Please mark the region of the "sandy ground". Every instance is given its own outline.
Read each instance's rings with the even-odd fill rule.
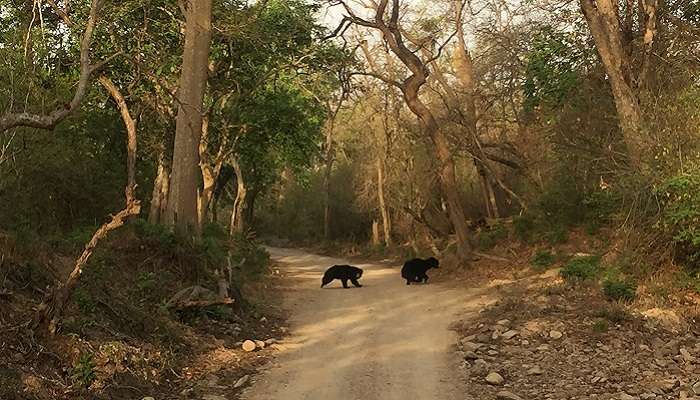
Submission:
[[[248,400],[374,400],[414,400],[429,399],[440,400],[465,399],[464,380],[454,348],[456,334],[449,328],[452,323],[473,314],[491,300],[485,290],[461,288],[454,284],[432,282],[427,285],[406,285],[400,276],[400,266],[385,266],[366,264],[354,264],[365,270],[361,288],[343,289],[339,280],[320,290],[320,279],[325,269],[334,264],[346,264],[348,261],[305,253],[297,250],[269,248],[272,258],[280,263],[284,274],[292,278],[284,293],[284,304],[290,315],[291,334],[282,345],[283,350],[275,361],[241,397]]]

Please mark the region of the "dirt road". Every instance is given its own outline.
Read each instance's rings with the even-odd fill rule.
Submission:
[[[292,283],[285,294],[284,306],[291,314],[291,335],[283,344],[284,349],[273,365],[242,395],[246,400],[442,400],[465,399],[459,362],[453,350],[456,336],[449,328],[451,323],[480,308],[489,300],[481,290],[469,290],[441,283],[406,286],[400,275],[400,268],[365,264],[355,264],[365,270],[361,288],[344,289],[337,280],[324,289],[320,289],[320,277],[328,266],[346,261],[285,249],[269,249],[274,259],[282,264],[285,274],[292,278]]]

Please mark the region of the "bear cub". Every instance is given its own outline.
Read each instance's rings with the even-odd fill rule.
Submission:
[[[422,259],[418,258],[407,261],[402,268],[401,273],[402,278],[406,279],[406,284],[408,285],[419,282],[427,283],[429,278],[426,273],[429,269],[433,268],[437,269],[439,266],[439,261],[433,257],[426,259]]]
[[[336,279],[341,280],[344,288],[348,288],[348,279],[356,287],[362,287],[362,285],[357,281],[362,277],[363,271],[362,269],[348,265],[336,265],[329,268],[325,273],[322,279],[321,288],[330,283]]]

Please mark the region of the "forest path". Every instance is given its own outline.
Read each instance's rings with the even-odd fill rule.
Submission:
[[[290,314],[291,335],[282,344],[283,350],[275,361],[241,397],[250,400],[380,400],[464,399],[463,376],[459,369],[459,360],[453,348],[458,336],[449,328],[451,323],[482,308],[491,298],[488,289],[467,289],[444,283],[407,286],[400,276],[400,267],[369,264],[353,264],[365,270],[361,281],[363,288],[343,289],[339,281],[335,281],[324,289],[320,289],[320,279],[325,269],[334,264],[349,264],[346,260],[331,258],[289,249],[269,248],[272,258],[279,263],[290,283],[284,287],[284,307]]]

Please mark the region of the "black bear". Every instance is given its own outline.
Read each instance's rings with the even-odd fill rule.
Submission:
[[[433,268],[437,269],[439,266],[439,261],[433,257],[426,259],[420,259],[418,258],[407,261],[402,268],[401,273],[402,278],[406,279],[406,284],[409,285],[412,283],[420,282],[427,283],[429,278],[426,273],[429,269]]]
[[[325,273],[322,279],[321,288],[330,283],[335,279],[341,280],[344,288],[348,288],[347,283],[349,279],[355,287],[362,287],[362,285],[357,281],[362,277],[363,271],[362,269],[348,265],[336,265],[329,268]]]

